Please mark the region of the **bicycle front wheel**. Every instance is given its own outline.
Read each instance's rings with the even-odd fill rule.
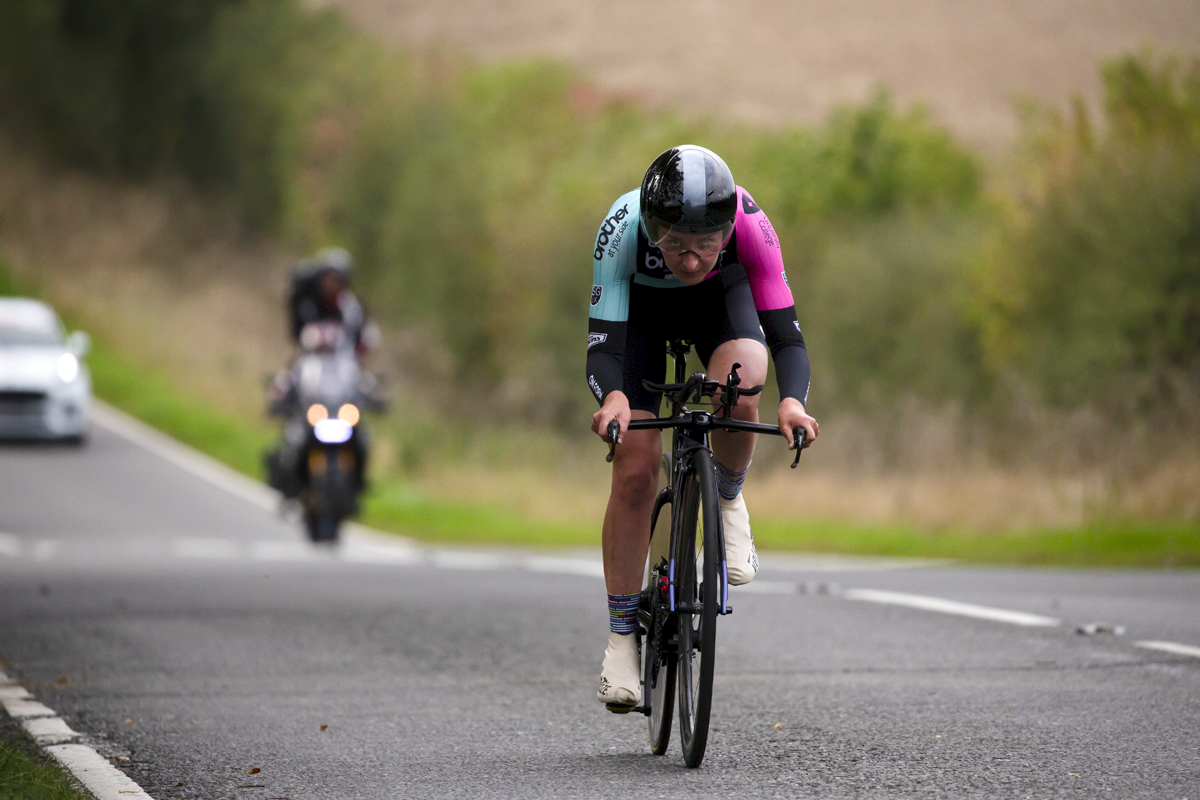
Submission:
[[[679,510],[675,560],[678,639],[677,674],[680,738],[686,764],[690,767],[700,766],[706,747],[711,706],[712,685],[715,668],[715,631],[720,599],[718,595],[719,583],[717,573],[721,559],[720,513],[712,455],[708,450],[697,450],[683,480]]]

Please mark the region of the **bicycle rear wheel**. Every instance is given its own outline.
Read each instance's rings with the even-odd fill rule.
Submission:
[[[715,630],[719,605],[717,572],[720,562],[720,516],[712,454],[702,448],[696,452],[684,480],[681,493],[675,558],[678,641],[677,672],[680,737],[686,765],[697,768],[702,761],[707,742],[715,661]]]

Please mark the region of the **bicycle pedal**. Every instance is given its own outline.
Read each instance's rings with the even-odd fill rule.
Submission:
[[[640,710],[638,706],[625,705],[606,703],[605,706],[610,712],[618,714],[626,714],[631,712]]]

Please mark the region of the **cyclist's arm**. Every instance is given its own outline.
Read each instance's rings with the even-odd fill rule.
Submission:
[[[793,297],[787,280],[778,238],[766,214],[758,208],[749,194],[739,187],[739,208],[736,220],[739,260],[746,269],[760,322],[772,355],[781,399],[793,398],[803,405],[807,402],[811,373],[807,350],[797,319]]]
[[[608,395],[623,388],[623,371],[629,303],[629,292],[636,253],[636,233],[638,221],[638,194],[635,190],[618,199],[601,225],[593,254],[593,283],[590,301],[587,365],[588,386],[596,400],[602,404]]]

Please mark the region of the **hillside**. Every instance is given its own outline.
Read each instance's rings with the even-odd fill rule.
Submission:
[[[539,0],[445,0],[436,4],[407,0],[321,0],[341,9],[363,29],[394,43],[423,46],[440,43],[487,60],[539,55],[573,64],[603,91],[757,123],[816,122],[834,105],[862,102],[879,86],[887,86],[901,103],[924,102],[955,134],[990,151],[997,151],[1018,132],[1012,100],[1025,97],[1062,106],[1078,91],[1095,108],[1102,92],[1096,65],[1100,59],[1148,46],[1160,51],[1196,52],[1200,47],[1200,2],[1196,0],[996,0],[990,3],[964,3],[959,0],[843,0],[839,2],[754,0],[665,0],[648,5],[631,0],[583,0],[549,3]]]

